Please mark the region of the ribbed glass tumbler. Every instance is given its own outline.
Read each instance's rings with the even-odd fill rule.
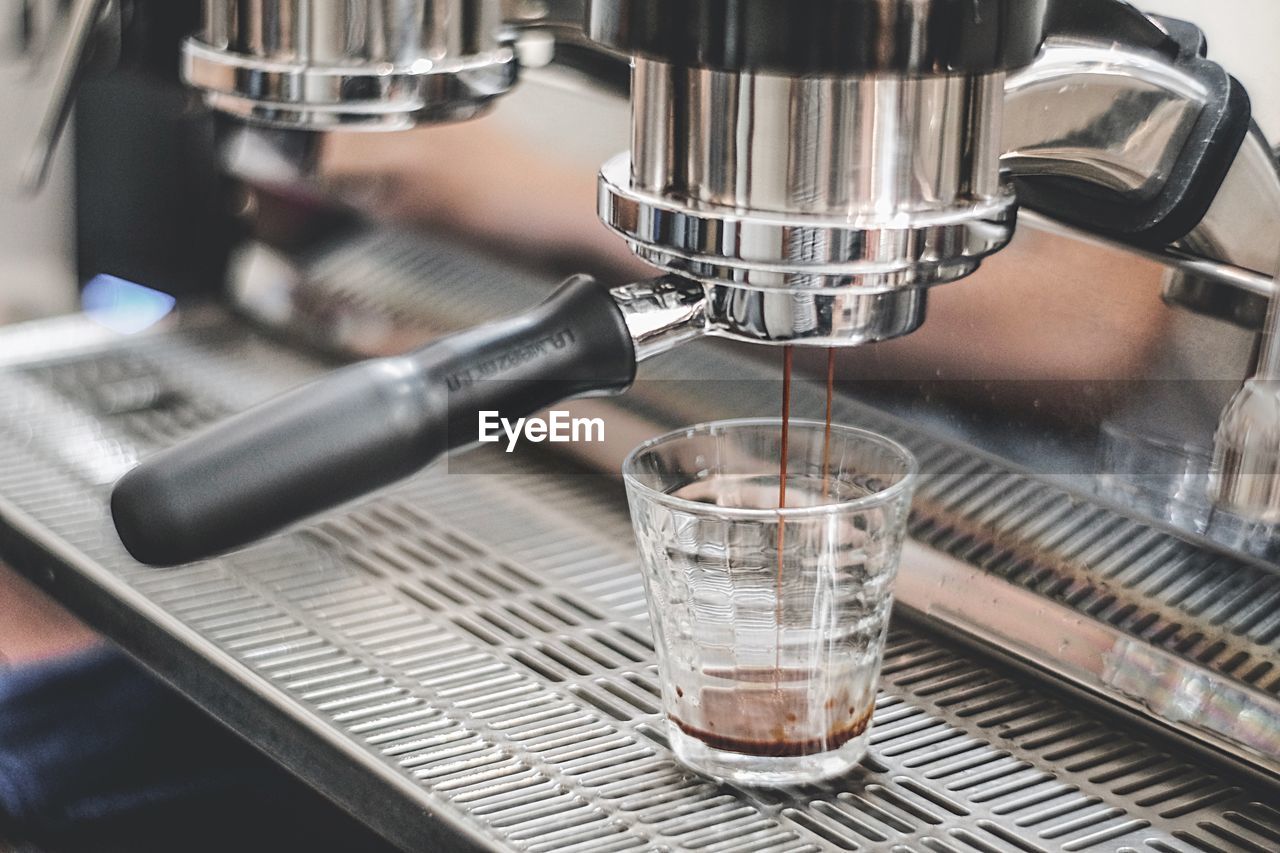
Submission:
[[[800,784],[840,775],[854,766],[865,752],[896,573],[916,474],[915,458],[897,443],[864,430],[793,419],[785,441],[779,420],[741,420],[704,424],[653,439],[632,452],[623,465],[631,512],[643,566],[672,748],[684,765],[713,777],[751,785]],[[783,455],[786,459],[785,496],[781,494]]]

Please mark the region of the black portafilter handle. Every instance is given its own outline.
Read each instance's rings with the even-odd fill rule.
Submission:
[[[446,337],[407,355],[358,363],[229,419],[142,462],[115,485],[110,505],[119,536],[130,553],[143,563],[164,567],[206,558],[249,543],[291,523],[405,477],[449,450],[477,442],[479,412],[492,410],[509,419],[526,416],[558,401],[591,393],[618,393],[630,387],[637,369],[634,346],[621,312],[608,290],[584,275],[568,279],[549,299],[528,313]]]

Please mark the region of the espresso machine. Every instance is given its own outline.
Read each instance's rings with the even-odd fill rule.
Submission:
[[[1009,242],[1015,227],[1019,181],[1024,203],[1058,221],[1233,275],[1267,276],[1276,259],[1226,244],[1260,208],[1232,194],[1246,179],[1253,193],[1276,184],[1268,148],[1249,125],[1247,95],[1221,68],[1202,57],[1196,31],[1164,28],[1123,5],[1101,4],[1097,15],[1040,8],[1045,4],[922,4],[885,11],[872,4],[838,4],[797,15],[748,6],[734,12],[641,4],[588,4],[585,32],[601,47],[631,56],[632,150],[605,163],[600,174],[600,216],[663,277],[617,289],[609,300],[581,281],[533,315],[393,361],[366,363],[316,389],[236,422],[132,471],[115,493],[116,522],[130,549],[145,562],[181,563],[219,552],[415,471],[445,450],[474,443],[476,412],[490,408],[522,417],[569,396],[622,391],[633,381],[636,362],[705,334],[751,343],[849,347],[899,338],[923,325],[929,288],[962,279]],[[407,105],[393,79],[364,80],[360,68],[276,70],[253,37],[269,23],[219,9],[185,48],[185,74],[213,109],[271,126],[311,132],[349,125],[387,127],[468,116],[514,81],[514,55],[496,42],[495,13],[439,14],[454,24],[422,45],[388,33],[401,50],[456,57],[408,84],[417,96]],[[1222,430],[1219,500],[1248,514],[1275,515],[1264,460],[1274,458],[1266,427],[1236,421],[1255,404],[1238,404]],[[277,50],[324,60],[325,47],[284,41]],[[338,21],[299,30],[308,35],[351,31]],[[1229,176],[1261,158],[1259,180]],[[1130,52],[1116,49],[1117,32],[1134,43]],[[814,41],[822,20],[833,34]]]
[[[549,45],[579,59],[571,85],[616,99],[609,75],[629,69],[630,148],[599,166],[598,217],[653,274],[612,288],[575,274],[532,309],[493,322],[489,308],[514,292],[543,296],[520,272],[467,255],[457,271],[405,284],[412,270],[452,269],[449,248],[366,234],[314,259],[292,297],[311,310],[373,281],[410,325],[450,311],[454,332],[405,353],[363,360],[335,371],[259,325],[316,327],[315,315],[245,303],[232,315],[210,308],[137,337],[60,341],[53,325],[15,341],[5,390],[15,401],[0,447],[0,554],[200,704],[404,850],[443,842],[520,849],[889,849],[1266,849],[1280,834],[1280,817],[1266,803],[1280,772],[1279,662],[1280,416],[1275,272],[1280,266],[1280,171],[1243,90],[1192,23],[1149,15],[1120,0],[588,0],[584,3],[204,1],[202,26],[183,43],[181,78],[218,119],[223,167],[242,178],[307,184],[325,134],[392,131],[472,119],[536,81]],[[995,441],[930,428],[918,410],[842,398],[837,416],[894,436],[917,452],[925,474],[910,531],[868,774],[811,791],[772,794],[718,787],[675,770],[656,726],[651,645],[614,485],[556,474],[562,463],[473,450],[479,411],[519,418],[576,397],[647,435],[759,402],[777,348],[863,350],[926,329],[933,288],[957,289],[1024,230],[1062,236],[1164,269],[1160,308],[1249,345],[1211,440],[1175,497],[1135,489],[1151,457],[1088,479],[1039,472]],[[129,3],[76,0],[67,19],[19,181],[37,185],[86,64]],[[649,363],[692,383],[699,369],[733,377],[728,392],[644,381]],[[453,452],[460,470],[499,475],[469,479],[426,466]],[[397,279],[375,259],[414,254]],[[111,460],[83,475],[87,455]]]

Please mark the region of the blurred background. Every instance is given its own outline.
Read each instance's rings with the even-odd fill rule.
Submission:
[[[77,304],[78,287],[98,272],[152,274],[144,283],[174,292],[206,291],[216,285],[225,241],[209,240],[217,221],[203,205],[218,204],[216,186],[184,165],[188,147],[200,145],[201,119],[189,114],[187,94],[158,82],[158,75],[127,69],[87,84],[75,119],[75,130],[65,136],[46,189],[34,199],[8,192],[0,197],[0,321],[9,322],[68,311]],[[530,145],[525,154],[579,173],[581,187],[594,180],[595,164],[627,147],[626,105],[619,101],[601,98],[592,111],[582,109],[581,93],[567,94],[546,86],[526,86],[501,101],[488,122],[508,128]],[[1274,35],[1280,31],[1280,5],[1271,0],[1154,0],[1136,4],[1148,11],[1194,20],[1208,35],[1211,55],[1244,83],[1252,98],[1255,118],[1273,143],[1280,140],[1280,54],[1274,48]],[[21,73],[22,43],[8,10],[23,0],[0,0],[0,86],[0,116],[21,109],[22,86],[12,84]],[[176,80],[177,39],[187,15],[173,14],[172,53],[148,59],[155,71],[171,61],[170,76]],[[437,133],[430,129],[409,136],[390,149],[383,140],[372,149],[387,159],[396,151],[411,160],[418,136]],[[593,197],[578,196],[582,217],[594,216]],[[0,157],[11,161],[16,155],[0,133]]]

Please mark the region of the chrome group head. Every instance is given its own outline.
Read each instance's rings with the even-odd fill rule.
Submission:
[[[204,29],[184,44],[183,76],[215,110],[261,124],[298,130],[365,129],[403,129],[427,122],[472,118],[515,84],[518,69],[514,47],[503,28],[500,0],[214,0],[204,0]]]
[[[1017,211],[1013,190],[1000,171],[1005,73],[1032,62],[1040,40],[1041,0],[960,4],[948,2],[814,2],[783,17],[768,0],[735,4],[639,0],[592,0],[587,33],[607,47],[632,54],[632,150],[606,163],[600,175],[600,217],[648,263],[698,281],[707,290],[707,324],[711,333],[758,342],[853,346],[912,333],[924,320],[926,288],[970,275],[985,257],[1008,244]]]

